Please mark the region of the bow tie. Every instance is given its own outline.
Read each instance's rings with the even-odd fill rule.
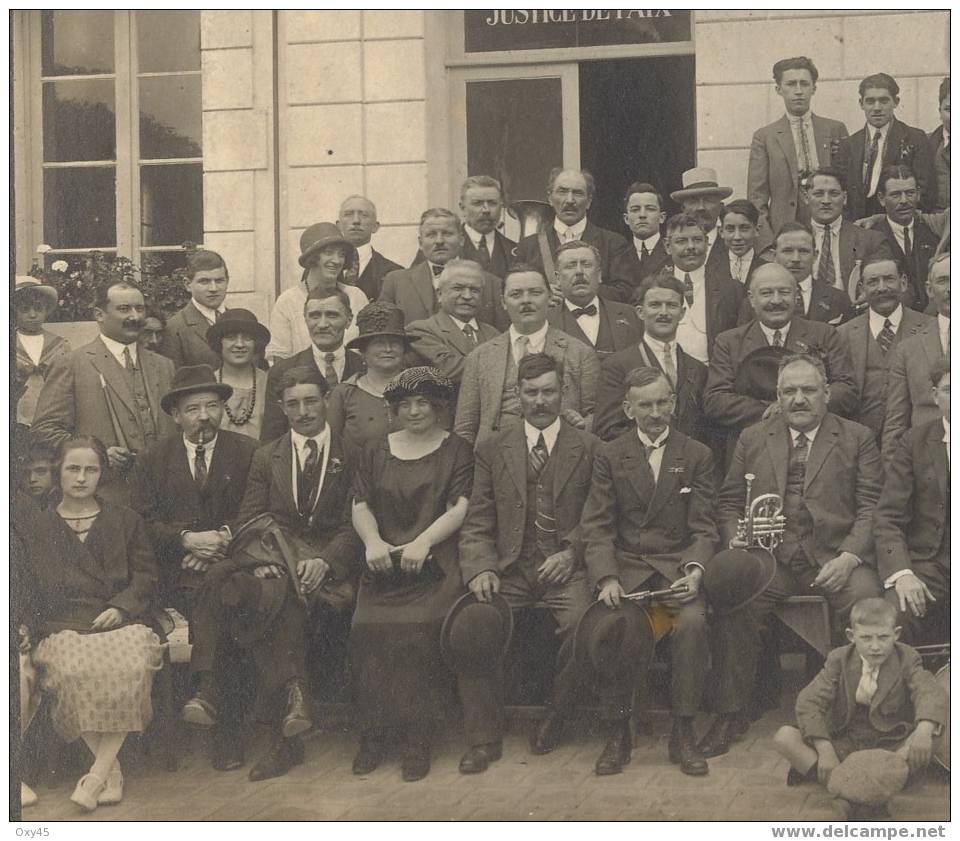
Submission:
[[[598,310],[595,304],[592,303],[587,306],[582,308],[576,308],[571,311],[574,318],[578,319],[583,316],[597,316]]]

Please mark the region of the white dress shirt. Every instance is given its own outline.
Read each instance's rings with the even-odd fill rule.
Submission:
[[[938,329],[940,337],[941,348],[946,355],[949,352],[950,342],[949,343],[950,318],[939,313],[937,317],[938,323]]]
[[[543,326],[537,331],[531,334],[525,334],[529,342],[527,349],[527,353],[540,353],[544,351],[545,342],[547,333],[550,324],[546,321]],[[516,362],[519,362],[520,358],[517,340],[523,335],[516,330],[515,326],[511,325],[509,329],[509,338],[511,351]]]
[[[318,497],[323,486],[329,455],[330,427],[326,424],[322,431],[310,439],[291,429],[292,461],[291,488],[295,503],[299,508],[298,489],[298,468],[304,464],[309,455],[309,451],[306,442],[311,439],[316,442],[318,449],[318,454],[321,464],[321,470],[316,492]]]
[[[190,470],[191,476],[196,480],[196,467],[195,467],[197,444],[190,441],[184,436],[183,441],[187,454],[188,465]],[[203,444],[204,451],[203,456],[208,476],[212,460],[213,453],[217,442],[217,435],[212,440]]]
[[[100,338],[111,354],[117,361],[121,368],[125,368],[125,362],[123,356],[125,349],[128,349],[134,365],[136,366],[138,361],[138,347],[136,341],[126,344],[117,341],[101,333]]]
[[[663,365],[664,355],[668,352],[673,360],[673,369],[679,373],[679,366],[677,350],[678,344],[676,341],[666,343],[656,339],[649,335],[644,335],[643,340],[654,353],[661,365]],[[669,343],[669,351],[666,349]]]
[[[642,248],[645,244],[648,254],[652,253],[659,242],[661,238],[660,232],[657,232],[645,239],[640,239],[635,236],[633,238],[633,244],[639,259],[642,258]]]
[[[200,303],[196,299],[192,299],[193,304],[203,317],[212,325],[216,322],[218,315],[222,315],[226,310],[225,306],[221,304],[220,308],[216,310],[211,309]]]
[[[883,327],[886,320],[890,321],[892,330],[896,335],[903,315],[903,310],[902,305],[898,305],[896,309],[888,316],[883,316],[877,313],[872,309],[868,309],[868,321],[871,334],[875,340]]]
[[[838,288],[846,290],[846,278],[842,278],[840,263],[840,246],[839,242],[840,230],[843,220],[841,216],[826,226],[813,221],[813,229],[817,254],[812,272],[815,277],[820,275],[820,260],[823,253],[823,239],[828,228],[830,235],[831,256],[834,267],[835,284]]]
[[[682,318],[677,329],[676,338],[687,354],[708,365],[708,347],[706,329],[705,290],[705,267],[701,266],[694,271],[686,272],[674,266],[674,276],[683,284],[685,274],[689,274],[693,285],[694,300],[692,305],[686,307]]]
[[[495,242],[495,232],[492,231],[485,234],[478,232],[469,225],[465,224],[464,230],[474,247],[479,249],[481,240],[486,240],[488,253],[492,256],[494,252]]]
[[[670,431],[669,425],[660,435],[656,440],[652,440],[643,432],[638,427],[637,432],[640,442],[646,447],[656,447],[649,455],[648,462],[655,482],[658,481],[663,458],[664,448],[665,443]]]
[[[719,229],[720,223],[718,219],[717,225],[706,234],[707,238],[707,247],[706,252],[708,258],[719,233]]]
[[[561,418],[557,417],[554,422],[544,429],[539,429],[532,425],[528,421],[524,420],[523,424],[528,453],[532,450],[537,443],[541,434],[543,435],[545,444],[549,455],[553,452],[560,429]]]
[[[879,131],[880,133],[880,140],[878,145],[877,156],[872,171],[869,189],[867,194],[867,198],[875,196],[881,172],[883,168],[883,161],[885,145],[891,122],[888,122],[886,125],[878,129],[870,124],[866,124],[866,129],[864,147],[864,162],[868,161],[874,135]]]
[[[790,123],[796,154],[798,168],[803,169],[803,144],[800,135],[801,131],[805,134],[807,143],[809,170],[817,169],[819,165],[811,112],[805,113],[802,117],[786,114]]]
[[[335,355],[332,361],[332,366],[337,376],[338,383],[343,381],[344,375],[346,356],[346,350],[342,345],[334,351],[329,351]],[[327,364],[325,357],[328,352],[320,349],[314,344],[310,344],[315,363],[319,371],[323,374],[326,368]]]
[[[554,229],[558,236],[561,244],[570,241],[582,240],[581,239],[587,224],[587,218],[585,217],[574,225],[569,227],[557,218],[555,218],[553,223]]]
[[[372,246],[369,242],[363,245],[356,246],[358,256],[357,273],[358,277],[363,274],[372,258],[373,252]]]
[[[812,294],[812,276],[809,275],[797,284],[803,303],[803,315],[807,315],[809,313]]]
[[[743,284],[745,283],[749,274],[750,267],[755,255],[754,249],[750,248],[746,253],[739,257],[731,250],[728,250],[728,254],[731,277]],[[739,275],[737,270],[739,265],[740,270]]]
[[[788,322],[780,328],[771,328],[758,321],[758,323],[767,341],[768,345],[773,346],[774,344],[774,333],[779,330],[781,337],[781,343],[785,346],[790,327],[790,322]]]
[[[813,443],[820,428],[819,423],[816,427],[803,433],[807,439],[808,443],[808,448],[812,448]],[[796,446],[797,441],[801,432],[788,426],[793,446]]]
[[[42,354],[44,342],[44,337],[43,333],[37,334],[28,334],[17,331],[17,338],[34,365],[39,365]]]
[[[595,297],[584,306],[594,305],[597,309],[597,313],[592,316],[585,314],[575,319],[579,327],[587,337],[591,345],[595,346],[597,341],[600,327],[600,302],[598,297],[594,296]],[[572,312],[580,307],[565,299],[564,303],[568,311]]]
[[[904,230],[909,231],[911,246],[911,255],[916,247],[914,227],[913,219],[907,226],[903,226],[895,222],[887,216],[887,221],[890,227],[893,232],[901,251],[905,251],[904,246]]]

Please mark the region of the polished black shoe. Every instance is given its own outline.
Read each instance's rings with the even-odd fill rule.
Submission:
[[[546,717],[541,721],[531,741],[530,748],[532,755],[544,755],[553,751],[559,746],[563,727],[563,718],[555,713],[548,713]]]
[[[380,764],[384,758],[386,751],[382,736],[363,733],[361,735],[360,747],[353,761],[352,768],[352,774],[360,776],[372,773]]]
[[[249,781],[260,781],[285,775],[293,767],[304,762],[304,747],[301,739],[276,738],[267,752],[257,762],[249,772]]]
[[[405,738],[401,763],[401,771],[403,780],[409,782],[417,781],[428,775],[430,768],[430,737],[428,733],[408,731]]]
[[[669,741],[669,758],[671,762],[680,765],[680,770],[685,774],[692,776],[704,776],[709,772],[708,764],[698,749],[691,718],[675,718]]]
[[[217,723],[218,715],[215,700],[212,696],[199,690],[195,695],[187,701],[182,709],[182,716],[185,722],[202,727],[212,727]]]
[[[618,774],[622,772],[624,766],[630,763],[631,755],[631,738],[629,721],[625,720],[608,724],[609,731],[606,744],[595,766],[595,772],[599,776]]]
[[[225,731],[220,727],[213,733],[212,757],[211,764],[214,769],[220,771],[229,771],[238,769],[244,765],[244,756],[243,741],[239,733],[235,731]]]
[[[707,733],[698,745],[699,752],[705,758],[710,758],[726,754],[729,750],[731,743],[739,738],[747,731],[749,724],[746,720],[739,716],[719,715],[714,721]]]
[[[467,774],[480,773],[486,771],[490,764],[502,758],[502,741],[471,746],[461,759],[459,766],[460,773]]]
[[[282,734],[284,738],[291,739],[309,730],[312,726],[309,697],[303,681],[296,680],[290,683],[287,688],[286,712],[282,722]]]

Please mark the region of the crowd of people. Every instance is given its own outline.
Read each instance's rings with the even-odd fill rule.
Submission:
[[[12,524],[20,647],[51,700],[53,727],[63,740],[83,739],[95,759],[71,796],[86,811],[122,799],[123,776],[116,757],[127,733],[142,731],[151,718],[151,688],[173,607],[189,620],[193,680],[182,718],[213,731],[213,766],[224,770],[242,767],[244,718],[270,727],[270,746],[249,771],[251,781],[277,777],[304,760],[302,734],[316,724],[310,676],[326,667],[317,642],[336,640],[347,661],[359,740],[353,773],[371,774],[399,743],[402,777],[413,782],[429,773],[432,736],[446,711],[459,702],[466,743],[460,771],[481,773],[502,756],[506,668],[515,610],[542,606],[554,618],[559,649],[547,712],[530,740],[534,755],[558,749],[566,720],[594,695],[605,739],[595,773],[616,774],[630,761],[632,706],[658,644],[669,648],[670,760],[696,777],[748,730],[764,621],[791,594],[820,594],[852,640],[798,702],[799,727],[777,734],[795,782],[827,777],[851,750],[888,746],[917,771],[944,723],[945,705],[905,642],[949,638],[949,79],[940,88],[941,127],[929,137],[897,120],[898,83],[882,72],[860,82],[865,128],[849,136],[843,123],[811,114],[818,73],[808,57],[778,61],[772,72],[787,114],[753,136],[746,198],[736,200],[709,167],[690,168],[670,196],[681,210],[667,219],[664,196],[650,183],[630,183],[622,202],[629,239],[588,220],[597,185],[586,170],[554,170],[546,189],[554,220],[515,244],[499,230],[505,197],[494,177],[474,174],[461,185],[460,212],[435,207],[422,213],[415,262],[404,269],[373,250],[377,208],[366,196],[344,199],[337,222],[317,222],[300,237],[301,280],[276,300],[267,325],[246,309],[224,307],[230,278],[223,256],[200,248],[186,262],[189,304],[162,324],[135,282],[119,279],[97,290],[98,338],[76,350],[42,326],[57,304],[57,290],[30,276],[15,279],[18,486]],[[781,514],[756,521],[745,514],[761,494],[779,497]],[[908,677],[877,717],[894,659]],[[238,681],[244,669],[255,676],[256,702],[245,710]],[[693,718],[706,709],[717,715],[700,738]],[[753,531],[776,537],[758,551]],[[837,696],[841,672],[850,696]]]

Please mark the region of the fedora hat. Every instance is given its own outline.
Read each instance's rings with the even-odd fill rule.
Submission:
[[[59,301],[59,296],[57,290],[53,287],[42,283],[34,277],[27,275],[15,275],[14,296],[15,301],[18,294],[28,291],[40,294],[47,302],[50,308],[55,308]]]
[[[621,599],[619,609],[611,609],[603,601],[597,600],[583,613],[574,632],[573,657],[579,668],[586,667],[601,675],[616,669],[622,661],[646,662],[652,657],[656,643],[652,623],[648,613],[642,606],[628,599]]]
[[[303,231],[300,238],[300,247],[301,253],[298,259],[299,264],[304,268],[309,268],[312,264],[311,258],[321,250],[331,246],[339,246],[344,248],[346,253],[345,270],[351,268],[357,260],[357,253],[355,248],[348,240],[344,238],[336,224],[327,222],[321,222],[312,225]]]
[[[777,383],[779,366],[783,358],[791,353],[787,348],[769,345],[757,348],[746,356],[740,363],[737,369],[734,387],[736,393],[769,403],[777,400]]]
[[[213,370],[209,365],[202,364],[191,366],[183,366],[175,371],[170,391],[163,395],[160,402],[162,409],[169,415],[180,396],[203,391],[211,391],[217,394],[223,400],[228,399],[234,391],[230,385],[217,381]]]
[[[905,787],[909,774],[909,766],[904,758],[891,750],[869,749],[850,753],[831,773],[827,786],[829,793],[856,804],[872,806],[882,806]]]
[[[722,200],[733,194],[733,188],[719,186],[716,170],[709,167],[697,167],[685,171],[682,175],[683,189],[671,193],[671,198],[680,204],[684,199],[705,196],[715,196]]]
[[[260,323],[254,313],[241,307],[225,310],[215,323],[209,327],[206,333],[206,341],[214,350],[218,352],[224,336],[240,333],[245,333],[253,336],[256,342],[264,347],[270,343],[271,335],[267,327]]]
[[[441,654],[448,667],[461,673],[486,673],[507,654],[513,631],[513,616],[511,608],[502,595],[494,593],[490,603],[480,602],[472,591],[459,598],[447,613],[442,626],[440,640]]]
[[[377,337],[393,337],[402,339],[409,344],[411,339],[404,329],[404,314],[401,308],[387,302],[375,301],[362,308],[356,316],[356,323],[359,333],[345,345],[349,349],[362,349],[368,340]]]
[[[731,613],[749,604],[768,587],[776,572],[776,559],[772,553],[762,548],[724,550],[715,555],[705,567],[702,584],[706,598],[715,610],[722,614]]]

